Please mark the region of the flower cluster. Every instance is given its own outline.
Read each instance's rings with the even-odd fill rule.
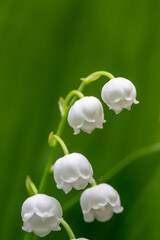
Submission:
[[[103,123],[105,123],[104,116],[104,112],[103,107],[100,101],[96,98],[92,96],[88,97],[85,97],[75,102],[75,103],[70,109],[68,116],[68,122],[70,126],[74,129],[74,134],[76,134],[80,133],[80,129],[85,132],[89,133],[90,134],[96,128],[103,128]],[[102,100],[108,105],[109,109],[110,109],[114,110],[116,114],[119,114],[123,109],[127,109],[130,110],[133,103],[136,104],[140,103],[136,100],[136,89],[132,82],[124,78],[120,77],[112,79],[110,81],[103,86],[101,94]]]
[[[51,167],[56,185],[58,189],[62,189],[67,195],[73,188],[77,190],[81,190],[86,188],[89,183],[91,187],[83,191],[80,198],[80,203],[85,222],[93,222],[95,219],[101,222],[107,221],[112,217],[114,213],[121,213],[123,210],[118,192],[111,186],[105,183],[97,184],[93,177],[93,169],[90,163],[86,157],[79,153],[70,153],[62,139],[57,135],[51,133],[49,136],[49,143],[50,147],[54,147],[57,140],[59,142],[64,152],[64,156],[56,160],[56,162]],[[42,194],[38,194],[38,191],[33,183],[27,184],[30,193],[35,193],[36,195],[30,197],[23,203],[22,208],[23,230],[29,232],[33,232],[40,237],[44,237],[52,231],[60,231],[60,223],[64,226],[69,233],[70,239],[77,240],[68,224],[63,220],[62,216],[63,214],[61,205],[55,198]],[[82,93],[78,93],[75,89],[71,94],[75,93],[80,97],[68,110],[66,105],[70,99],[70,94],[66,98],[66,102],[61,97],[60,104],[59,102],[62,115],[66,112],[68,115],[68,123],[74,130],[74,134],[78,134],[81,130],[90,134],[96,128],[103,128],[103,123],[105,123],[104,116],[104,112],[102,104],[96,97],[90,96],[84,97]],[[114,110],[116,114],[120,113],[124,108],[130,110],[133,103],[137,105],[136,94],[136,89],[132,82],[124,78],[113,78],[103,86],[101,94],[102,100],[108,105],[110,109]],[[91,82],[96,80],[98,77],[97,72],[82,80]],[[80,240],[88,240],[84,238],[77,238]]]

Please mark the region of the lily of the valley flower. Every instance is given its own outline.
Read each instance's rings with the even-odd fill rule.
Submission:
[[[80,203],[84,217],[85,222],[91,222],[95,220],[93,219],[96,219],[101,222],[104,222],[108,220],[112,217],[113,213],[119,213],[123,211],[123,207],[121,207],[120,198],[118,193],[114,188],[107,184],[103,183],[96,186],[94,186],[85,190],[82,194],[80,199]]]
[[[52,231],[57,231],[61,229],[59,225],[62,220],[62,209],[60,204],[55,198],[48,196],[44,194],[37,194],[33,196],[26,199],[22,206],[22,211],[21,213],[24,224],[22,228],[25,231],[29,232],[33,232],[40,237],[43,237],[47,235]]]
[[[94,182],[94,179],[92,178],[93,174],[93,170],[91,165],[87,159],[86,157],[79,153],[73,153],[66,155],[63,157],[58,159],[53,166],[54,170],[53,172],[55,181],[57,185],[57,188],[62,189],[63,189],[66,194],[70,191],[71,191],[72,187],[78,190],[83,189],[87,186],[88,183],[90,183]]]
[[[74,134],[78,134],[80,131],[81,130],[90,134],[95,128],[103,128],[103,123],[105,122],[104,117],[103,107],[100,101],[96,97],[90,96],[88,97],[84,97],[76,101],[72,107],[70,109],[68,116],[68,122],[70,126],[74,129]]]
[[[140,103],[136,100],[136,89],[132,82],[124,78],[120,77],[112,79],[103,86],[101,96],[103,100],[109,107],[109,109],[113,109],[117,115],[119,113],[123,110],[123,108],[130,110],[133,103],[136,104]]]

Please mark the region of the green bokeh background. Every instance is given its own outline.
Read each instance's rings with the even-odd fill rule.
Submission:
[[[70,89],[75,89],[80,85],[79,77],[85,77],[94,71],[101,70],[109,71],[116,76],[122,76],[131,80],[136,86],[138,92],[137,97],[141,104],[132,107],[132,111],[125,110],[117,116],[104,104],[106,123],[103,130],[96,130],[90,135],[82,133],[77,136],[73,136],[73,131],[67,124],[63,134],[63,138],[71,152],[80,152],[88,158],[94,169],[95,177],[100,178],[108,170],[130,153],[140,148],[160,141],[159,113],[160,109],[160,69],[159,65],[160,59],[160,36],[159,32],[160,16],[160,2],[155,0],[137,0],[133,1],[123,0],[96,0],[42,1],[30,0],[26,1],[14,0],[0,0],[0,98],[1,108],[0,127],[1,131],[0,144],[0,191],[1,195],[0,200],[1,211],[0,226],[0,239],[7,240],[23,240],[24,233],[21,228],[22,222],[20,214],[22,202],[28,197],[24,184],[26,175],[29,174],[37,185],[39,184],[46,160],[48,152],[47,138],[50,131],[56,130],[60,117],[57,103],[60,96],[65,96]],[[77,237],[85,237],[91,240],[121,239],[126,240],[160,240],[160,223],[159,219],[160,213],[160,152],[139,159],[108,182],[117,189],[120,194],[124,212],[113,217],[109,222],[103,223],[96,222],[88,224],[84,222],[79,203],[64,213],[66,219],[71,225]],[[45,193],[56,197],[63,205],[76,194],[74,190],[67,195],[57,189],[51,176]],[[93,95],[100,98],[101,90],[107,79],[104,77],[90,85],[83,91],[87,95]],[[43,239],[69,239],[63,228],[61,232],[52,233]],[[62,156],[62,150],[58,147],[56,157]]]

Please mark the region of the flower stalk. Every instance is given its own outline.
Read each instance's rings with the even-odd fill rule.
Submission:
[[[64,154],[65,155],[69,154],[69,151],[66,145],[62,139],[57,135],[56,134],[54,135],[52,131],[49,135],[48,142],[50,146],[50,147],[54,147],[57,140],[58,142],[61,146],[62,150],[63,150]]]
[[[80,99],[84,97],[84,96],[80,91],[76,90],[73,90],[69,92],[65,99],[63,107],[63,112],[65,113],[71,100],[73,96],[76,96]]]
[[[76,239],[76,238],[71,228],[67,222],[63,219],[61,222],[61,223],[67,232],[70,239]]]
[[[114,79],[115,78],[111,73],[104,71],[99,71],[95,72],[91,74],[87,77],[85,78],[81,78],[80,80],[87,83],[87,84],[91,82],[95,81],[101,77],[101,76],[105,76],[109,78],[110,79]]]

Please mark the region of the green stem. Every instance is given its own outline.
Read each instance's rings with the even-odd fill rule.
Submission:
[[[54,145],[54,148],[50,148],[49,153],[48,159],[46,165],[46,166],[43,173],[39,187],[39,192],[44,192],[46,185],[48,177],[48,176],[50,173],[50,168],[54,161],[55,154],[57,146],[57,140]],[[77,96],[74,96],[70,102],[69,106],[64,115],[62,116],[56,132],[56,135],[60,137],[62,134],[67,118],[69,109],[74,103],[77,99]],[[80,92],[82,92],[86,85],[86,83],[82,82],[79,87],[78,90]]]
[[[61,222],[61,223],[67,232],[70,239],[76,239],[76,238],[71,228],[67,222],[63,219]]]
[[[54,158],[57,146],[57,140],[54,145],[54,147],[50,147],[48,158],[43,174],[41,180],[39,187],[39,192],[44,192],[46,185],[48,177],[48,176],[50,173],[50,168],[54,161]],[[66,122],[67,116],[67,111],[63,117],[62,117],[57,129],[56,134],[57,136],[61,136],[63,130]]]
[[[105,76],[109,78],[110,79],[114,79],[115,78],[111,73],[104,71],[98,71],[96,72],[95,72],[91,74],[87,77],[85,78],[81,78],[82,81],[87,83],[87,84],[94,81],[98,79],[102,76]]]
[[[73,90],[69,92],[65,99],[64,106],[63,107],[63,111],[66,112],[67,108],[68,105],[73,96],[76,96],[81,99],[82,98],[85,96],[79,91],[77,90]]]
[[[136,160],[143,157],[160,151],[160,142],[149,146],[144,147],[135,151],[123,159],[117,164],[112,168],[98,180],[98,183],[105,182],[109,181],[109,180],[117,174],[126,167],[132,163]],[[80,194],[76,194],[72,199],[66,202],[63,206],[63,210],[64,212],[68,210],[78,202],[80,197]]]
[[[83,82],[82,82],[79,87],[78,90],[80,92],[82,92],[87,85],[89,83]],[[74,103],[77,99],[77,96],[74,96],[70,102],[69,107],[70,108]]]
[[[55,146],[56,142],[55,140],[59,141],[58,142],[61,146],[64,153],[64,155],[70,154],[69,153],[69,151],[66,145],[62,139],[57,135],[53,134],[53,132],[51,132],[49,136],[49,140],[48,141],[50,146],[53,147]]]
[[[43,193],[45,189],[47,180],[49,175],[50,168],[53,162],[53,157],[55,153],[56,147],[52,148],[50,147],[48,158],[43,174],[39,187],[39,193]],[[56,144],[57,146],[57,141]]]

